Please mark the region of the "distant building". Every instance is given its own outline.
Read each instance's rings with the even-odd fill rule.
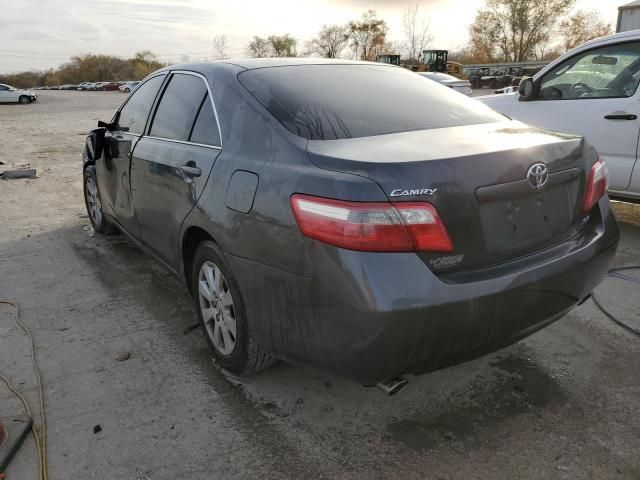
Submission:
[[[619,12],[616,31],[621,32],[638,29],[640,29],[640,0],[635,1],[619,7]]]

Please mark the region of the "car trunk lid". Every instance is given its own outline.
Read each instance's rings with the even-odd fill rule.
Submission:
[[[527,255],[559,243],[576,234],[584,223],[580,200],[584,194],[585,172],[595,160],[596,154],[591,147],[587,151],[582,137],[541,130],[515,121],[490,124],[427,130],[353,139],[308,142],[308,153],[312,162],[320,168],[356,174],[376,181],[391,201],[427,201],[437,208],[453,240],[454,251],[446,254],[425,252],[419,254],[434,271],[452,271],[487,267]],[[527,173],[535,165],[548,169],[548,179],[542,188],[534,188]]]

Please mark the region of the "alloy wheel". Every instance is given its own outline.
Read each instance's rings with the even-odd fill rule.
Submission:
[[[227,357],[235,350],[237,326],[232,295],[223,273],[217,265],[210,261],[202,263],[198,277],[198,291],[200,308],[207,334],[218,352]]]
[[[99,195],[97,186],[93,178],[89,176],[86,180],[85,184],[86,196],[89,213],[95,225],[100,225],[102,221],[102,212],[101,203]]]

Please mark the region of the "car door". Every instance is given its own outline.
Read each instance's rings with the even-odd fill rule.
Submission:
[[[636,41],[598,47],[580,53],[567,59],[536,80],[539,90],[531,101],[515,101],[509,114],[514,118],[536,126],[583,135],[597,150],[608,166],[610,174],[610,191],[624,191],[628,189],[637,154],[640,126],[640,93],[637,88],[640,78],[640,42]]]
[[[173,72],[168,80],[148,128],[150,134],[141,138],[134,148],[131,172],[132,189],[136,215],[140,226],[142,242],[171,267],[178,270],[180,261],[179,234],[182,223],[199,198],[221,148],[220,132],[208,83],[204,77],[192,72]]]
[[[102,160],[96,162],[97,179],[101,197],[103,210],[106,215],[117,223],[136,239],[140,239],[140,233],[135,214],[131,195],[130,172],[131,152],[143,133],[151,110],[156,97],[167,74],[161,74],[150,78],[132,95],[125,102],[114,117],[112,127],[105,135],[105,146]]]
[[[0,84],[0,103],[4,103],[17,102],[17,99],[14,93],[10,88],[9,86],[2,84]]]

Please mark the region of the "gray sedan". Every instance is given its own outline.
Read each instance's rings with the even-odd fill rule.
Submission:
[[[169,66],[152,74],[128,97],[109,122],[102,123],[87,138],[83,169],[85,201],[95,231],[106,234],[120,231],[172,273],[181,278],[192,296],[206,338],[220,366],[239,374],[262,371],[278,359],[330,369],[365,385],[379,384],[391,394],[404,384],[401,374],[419,374],[478,357],[519,340],[553,322],[584,300],[603,278],[616,249],[619,232],[606,195],[607,169],[593,148],[582,137],[535,129],[497,114],[485,106],[404,69],[381,64],[311,59],[253,59]]]

